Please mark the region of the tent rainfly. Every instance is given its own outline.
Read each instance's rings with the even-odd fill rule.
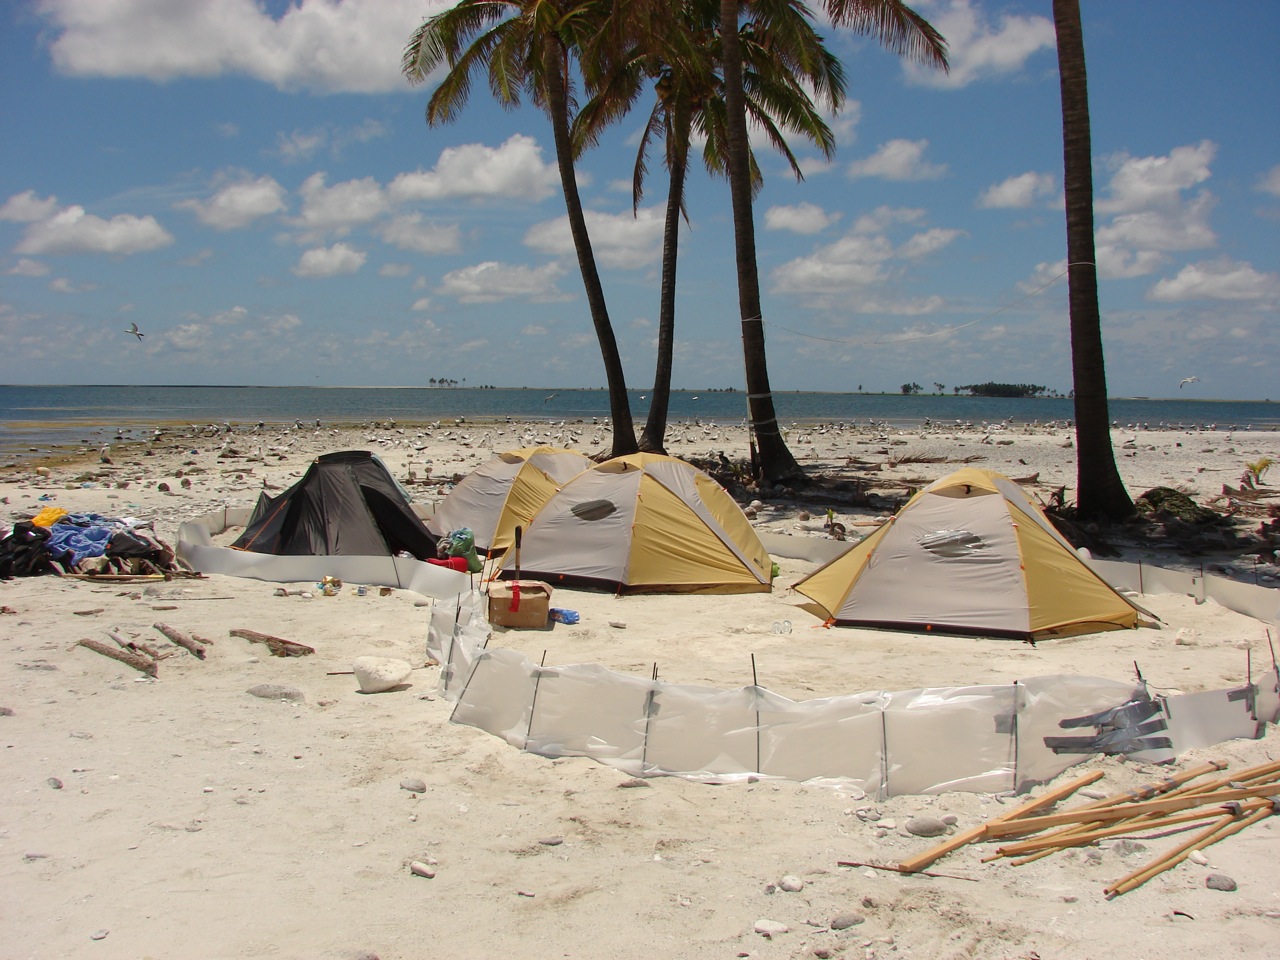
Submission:
[[[871,535],[794,585],[795,590],[816,602],[816,612],[837,624],[1032,639],[1135,627],[1142,611],[1095,574],[1012,480],[993,471],[965,467],[921,490],[892,518]]]
[[[275,498],[262,494],[234,548],[284,556],[392,556],[404,551],[422,561],[436,557],[436,541],[414,511],[403,488],[392,477],[380,459],[366,451],[344,451],[322,455],[312,462],[300,480]]]
[[[685,461],[659,454],[638,453],[596,464],[571,479],[541,507],[523,534],[521,547],[504,555],[499,577],[530,576],[555,584],[577,584],[610,588],[622,592],[697,592],[720,593],[767,592],[771,589],[773,563],[741,508],[713,478]]]
[[[509,549],[514,543],[515,526],[526,526],[540,507],[572,477],[592,466],[592,460],[577,451],[546,446],[509,450],[499,454],[467,475],[440,503],[427,525],[434,535],[441,536],[463,527],[473,530],[476,548],[494,554]]]

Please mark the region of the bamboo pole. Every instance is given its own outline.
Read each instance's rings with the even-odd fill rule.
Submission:
[[[1248,799],[1277,792],[1274,784],[1266,784],[1249,788],[1220,790],[1212,795],[1190,795],[1164,798],[1112,808],[1070,811],[1038,817],[1027,818],[1007,823],[997,823],[989,825],[988,834],[994,837],[1013,836],[1030,833],[1049,827],[1072,823],[1129,819],[1138,815],[1152,813],[1169,813],[1197,806]]]
[[[987,830],[990,824],[1014,820],[1053,804],[1081,788],[1095,782],[1103,776],[1102,771],[1093,771],[1025,803],[996,819],[957,834],[940,844],[899,864],[897,869],[903,873],[917,872],[958,847],[980,840],[987,836]]]
[[[1271,803],[1242,818],[1232,815],[1223,816],[1216,824],[1153,861],[1144,868],[1128,875],[1104,890],[1104,894],[1110,899],[1131,890],[1180,863],[1193,851],[1210,845],[1238,832],[1248,826],[1277,813],[1278,805]]]
[[[997,853],[1006,857],[1014,856],[1046,848],[1050,852],[1073,846],[1080,846],[1111,837],[1145,832],[1190,823],[1195,823],[1223,814],[1219,808],[1157,817],[1143,817],[1137,822],[1126,822],[1094,830],[1073,832],[1060,836],[1048,835],[1015,842],[999,849]],[[1271,804],[1270,798],[1258,798],[1240,803],[1240,810],[1250,813]]]

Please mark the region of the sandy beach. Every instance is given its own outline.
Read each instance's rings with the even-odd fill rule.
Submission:
[[[1267,818],[1126,894],[1107,900],[1103,888],[1185,838],[1141,832],[1015,866],[978,843],[939,859],[931,877],[839,863],[892,865],[937,843],[905,831],[909,819],[935,816],[964,831],[1003,814],[1027,798],[965,793],[877,798],[847,786],[773,781],[714,785],[668,776],[638,782],[588,758],[544,759],[450,719],[424,648],[432,600],[401,590],[320,595],[311,584],[282,584],[213,575],[159,581],[101,582],[46,576],[0,581],[0,731],[5,752],[0,840],[0,956],[8,958],[561,958],[1003,958],[1085,960],[1274,956],[1280,939],[1280,821]],[[579,612],[579,623],[534,631],[495,629],[492,643],[549,664],[594,663],[625,673],[728,689],[752,683],[753,655],[761,686],[796,700],[1067,674],[1127,680],[1139,670],[1155,691],[1190,693],[1239,685],[1271,666],[1277,627],[1184,595],[1144,595],[1161,627],[1029,643],[822,627],[791,588],[814,564],[781,557],[773,592],[733,596],[630,596],[557,588],[553,605]],[[609,438],[599,423],[466,423],[167,431],[152,443],[77,450],[0,467],[0,525],[27,519],[46,506],[143,520],[172,545],[180,523],[288,487],[321,452],[372,449],[423,506],[496,452],[541,442],[600,454]],[[861,479],[886,499],[970,463],[1024,479],[1032,497],[1072,499],[1076,464],[1065,426],[925,427],[907,431],[795,424],[787,439],[812,473]],[[1168,485],[1220,510],[1249,462],[1280,455],[1277,432],[1116,430],[1116,458],[1131,495]],[[1191,555],[1172,539],[1110,538],[1120,557],[1278,586],[1274,548],[1254,536],[1274,495],[1243,509],[1213,548]],[[1125,791],[1214,759],[1234,770],[1280,759],[1280,737],[1272,726],[1261,740],[1232,740],[1161,765],[1095,756],[1058,779],[1102,771],[1088,798]],[[175,647],[153,680],[75,643],[113,633],[164,645],[157,622],[212,641],[203,661]],[[758,529],[796,537],[822,537],[827,503],[778,488],[750,491]],[[692,422],[671,429],[669,453],[689,458],[745,457],[743,429]],[[406,686],[383,694],[361,694],[349,670],[358,655],[404,658],[416,666]],[[256,630],[315,647],[311,657],[279,658],[229,631]],[[871,530],[887,510],[835,508],[849,530]],[[297,699],[262,698],[246,692],[261,683],[294,688]],[[1211,875],[1231,878],[1230,891],[1205,885]]]

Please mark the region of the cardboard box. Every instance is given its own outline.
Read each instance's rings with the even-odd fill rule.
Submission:
[[[549,622],[550,599],[553,590],[548,583],[535,580],[509,580],[490,583],[488,617],[490,624],[520,628],[545,628]],[[518,609],[511,609],[517,584],[519,588]]]

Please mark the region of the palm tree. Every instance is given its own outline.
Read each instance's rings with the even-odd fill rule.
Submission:
[[[402,72],[413,84],[425,81],[438,66],[447,63],[450,68],[428,101],[426,120],[432,126],[451,121],[465,105],[474,73],[487,69],[489,87],[498,102],[509,109],[518,106],[524,93],[547,114],[552,126],[556,157],[568,218],[589,308],[606,371],[613,431],[612,456],[620,456],[638,450],[621,359],[605,301],[577,185],[570,132],[572,94],[572,63],[578,51],[586,49],[611,5],[603,0],[465,0],[424,22],[412,35],[402,57]]]
[[[779,431],[768,375],[754,230],[742,69],[743,57],[738,26],[742,9],[747,10],[757,28],[773,21],[779,7],[796,6],[788,0],[720,0],[720,20],[722,27],[724,96],[726,105],[727,157],[733,213],[739,300],[750,424],[754,436],[753,453],[758,448],[757,473],[771,483],[804,478],[804,474]],[[825,6],[834,23],[874,37],[893,52],[946,69],[946,41],[926,21],[899,0],[826,0]]]
[[[626,8],[632,15],[620,32],[628,39],[620,57],[603,47],[587,59],[600,70],[590,78],[597,92],[575,119],[575,143],[594,144],[605,126],[625,112],[639,96],[646,80],[653,80],[656,97],[641,137],[633,174],[633,209],[637,209],[643,194],[648,152],[654,140],[661,137],[668,174],[668,196],[665,214],[657,357],[652,401],[640,441],[641,449],[663,451],[669,404],[674,338],[676,273],[680,217],[687,219],[684,197],[689,155],[695,134],[702,136],[704,164],[713,175],[726,176],[725,102],[719,69],[718,0],[686,0],[655,9]],[[795,6],[785,32],[747,31],[743,39],[745,105],[748,113],[787,160],[798,181],[804,177],[778,124],[811,139],[828,159],[834,153],[834,137],[797,77],[806,79],[833,112],[844,100],[844,75],[838,59],[827,51],[800,7]],[[753,196],[764,182],[753,152],[749,157]]]
[[[1078,0],[1053,0],[1061,90],[1070,320],[1077,458],[1077,513],[1081,518],[1119,520],[1131,514],[1134,507],[1117,469],[1111,438],[1096,273],[1091,158],[1091,135],[1083,38]]]

